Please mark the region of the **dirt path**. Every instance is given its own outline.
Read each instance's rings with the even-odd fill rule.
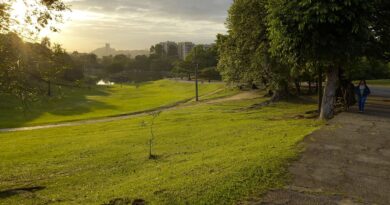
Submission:
[[[340,114],[325,127],[307,137],[302,144],[305,150],[300,159],[290,166],[290,172],[293,178],[290,185],[281,190],[274,190],[265,195],[249,201],[248,204],[267,205],[358,205],[390,205],[390,95],[384,95],[380,94],[384,92],[390,94],[390,90],[379,90],[374,89],[373,94],[378,96],[373,96],[369,99],[366,114],[359,114],[355,108],[349,112]]]
[[[69,122],[58,123],[42,125],[37,126],[33,126],[14,128],[8,128],[0,129],[0,133],[9,132],[36,130],[63,127],[78,126],[83,125],[99,123],[105,122],[109,122],[127,119],[142,116],[149,114],[153,112],[162,111],[166,111],[176,109],[204,104],[212,104],[225,102],[230,101],[238,100],[251,99],[260,97],[259,93],[255,92],[241,92],[235,95],[227,97],[214,99],[206,100],[196,103],[193,99],[189,99],[178,102],[174,104],[148,110],[126,114],[118,116],[105,117],[97,119],[82,120]],[[216,93],[221,90],[213,92],[202,97],[206,97]]]

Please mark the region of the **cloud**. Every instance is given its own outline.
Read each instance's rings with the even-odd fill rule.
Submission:
[[[203,20],[207,19],[211,21],[220,22],[225,20],[226,16],[226,11],[232,2],[232,0],[141,0],[143,1],[135,0],[88,0],[80,1],[76,1],[70,2],[74,7],[78,8],[99,7],[104,8],[105,12],[116,12],[120,11],[124,14],[129,13],[134,13],[143,12],[148,15],[155,15],[162,16],[166,18],[179,18],[189,20]]]
[[[71,5],[72,13],[67,15],[68,22],[63,26],[61,33],[53,35],[52,38],[61,42],[67,48],[73,50],[89,51],[104,44],[106,42],[112,43],[115,48],[122,49],[136,49],[147,48],[160,41],[172,40],[179,41],[184,40],[193,41],[197,43],[210,43],[214,41],[216,33],[222,33],[226,31],[224,24],[227,14],[227,10],[233,0],[128,0],[66,0]]]

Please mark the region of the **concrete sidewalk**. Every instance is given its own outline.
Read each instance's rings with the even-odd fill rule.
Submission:
[[[356,107],[349,112],[338,115],[335,119],[331,120],[327,126],[320,130],[308,136],[302,144],[304,148],[301,158],[290,166],[290,171],[293,179],[290,185],[284,189],[272,191],[265,195],[248,202],[248,204],[271,205],[348,205],[358,204],[371,205],[377,204],[380,205],[390,205],[390,98],[384,95],[370,97],[367,107],[367,111],[363,114],[357,113]]]

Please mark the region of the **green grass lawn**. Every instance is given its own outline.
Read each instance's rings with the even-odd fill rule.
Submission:
[[[370,86],[390,86],[390,79],[380,79],[376,80],[366,80],[369,87]],[[353,83],[356,87],[358,85],[360,81],[358,79],[357,81],[353,81]]]
[[[144,116],[120,121],[72,127],[8,133],[0,133],[0,204],[102,204],[116,198],[143,199],[150,204],[232,204],[254,193],[259,194],[269,189],[283,186],[288,178],[286,166],[290,160],[296,158],[299,151],[296,145],[308,134],[319,128],[322,123],[308,119],[297,119],[296,115],[302,115],[307,111],[316,109],[316,105],[285,102],[255,110],[246,108],[262,99],[251,100],[228,102],[212,105],[202,104],[164,112],[156,119],[154,153],[159,157],[155,160],[148,160],[148,150],[149,128],[141,125],[150,123],[151,116]],[[15,192],[5,190],[41,186],[42,190],[34,192],[19,191]]]
[[[95,87],[92,89],[83,89],[77,88],[71,89],[67,88],[60,91],[58,89],[54,89],[55,97],[51,98],[44,98],[35,103],[31,104],[27,112],[23,112],[18,101],[9,97],[1,96],[0,107],[0,128],[18,127],[78,120],[103,117],[123,114],[151,109],[172,104],[179,101],[192,98],[195,92],[193,83],[184,83],[167,80],[159,80],[161,81],[150,82],[137,85],[117,85],[110,87]],[[200,84],[200,95],[204,95],[225,87],[223,84],[206,84]]]
[[[383,79],[381,80],[367,80],[367,84],[371,85],[384,86],[390,86],[390,79]]]

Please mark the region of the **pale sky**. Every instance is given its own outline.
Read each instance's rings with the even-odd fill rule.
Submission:
[[[53,42],[60,43],[69,51],[89,52],[98,47],[103,47],[105,43],[110,43],[112,48],[121,49],[149,49],[151,45],[163,41],[191,41],[195,43],[214,43],[217,33],[225,33],[226,29],[224,23],[227,16],[227,11],[233,0],[66,0],[71,6],[72,12],[65,19],[65,23],[61,27],[61,32],[49,35]]]

